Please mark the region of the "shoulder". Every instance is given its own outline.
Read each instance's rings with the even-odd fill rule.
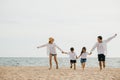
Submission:
[[[98,42],[95,43],[96,45],[100,43]]]
[[[98,42],[96,42],[95,45],[96,46],[100,43]]]
[[[106,40],[103,40],[103,43],[106,43]]]
[[[56,46],[56,43],[51,44],[54,45]]]
[[[72,54],[70,53],[72,52],[67,52],[68,55]]]
[[[49,43],[44,44],[47,45],[49,45]]]
[[[48,45],[50,45],[50,43],[45,44]]]
[[[50,44],[49,42],[47,45],[57,45],[54,43]]]

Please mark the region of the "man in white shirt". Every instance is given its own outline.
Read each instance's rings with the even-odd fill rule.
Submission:
[[[97,49],[98,54],[98,58],[100,69],[101,71],[102,69],[102,64],[104,69],[105,67],[105,56],[107,53],[107,43],[117,36],[117,34],[115,34],[115,35],[105,40],[102,40],[102,36],[98,36],[97,40],[99,41],[97,42],[96,43],[91,50],[91,55],[92,53],[95,49],[96,47]]]

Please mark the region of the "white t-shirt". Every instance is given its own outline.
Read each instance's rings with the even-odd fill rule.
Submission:
[[[103,43],[96,42],[96,43],[91,50],[91,52],[95,50],[96,47],[97,49],[98,54],[105,54],[106,56],[107,52],[107,43],[112,40],[112,39],[116,37],[116,35],[113,36],[103,41],[101,42]]]
[[[75,52],[68,52],[68,53],[70,60],[76,60],[76,56],[77,56]]]
[[[86,52],[84,53],[82,53],[81,58],[87,58],[87,55],[90,53]]]
[[[57,54],[56,49],[56,48],[60,50],[62,53],[62,49],[58,47],[55,43],[51,44],[47,43],[47,44],[40,46],[39,47],[39,48],[46,47],[47,47],[47,52],[48,56],[50,54]]]

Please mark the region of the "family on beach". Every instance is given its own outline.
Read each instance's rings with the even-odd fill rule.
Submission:
[[[115,35],[105,40],[102,39],[102,36],[98,36],[97,39],[97,41],[91,50],[90,53],[88,53],[86,47],[83,47],[79,56],[77,56],[75,52],[73,47],[71,47],[69,52],[65,52],[54,43],[54,38],[50,37],[49,40],[50,41],[46,44],[41,46],[36,47],[38,48],[47,47],[47,51],[49,55],[49,62],[50,66],[49,70],[53,69],[52,68],[52,57],[54,57],[54,60],[56,64],[56,69],[58,69],[58,65],[57,56],[56,48],[60,50],[62,53],[63,54],[68,54],[70,58],[70,67],[71,69],[74,65],[74,69],[76,69],[76,59],[79,59],[80,57],[80,62],[83,70],[84,70],[86,61],[87,61],[87,55],[91,55],[93,51],[97,48],[98,56],[99,66],[101,71],[104,67],[105,69],[105,62],[107,51],[107,43],[117,36],[117,34],[115,34]]]

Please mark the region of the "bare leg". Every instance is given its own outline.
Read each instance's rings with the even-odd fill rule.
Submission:
[[[103,68],[105,68],[105,61],[103,61]]]
[[[81,63],[81,66],[83,70],[83,63]]]
[[[72,63],[70,61],[70,68],[72,68]]]
[[[85,63],[83,63],[83,71],[85,67]]]
[[[76,63],[74,63],[74,70],[76,70]]]
[[[56,64],[56,69],[58,69],[58,65],[57,56],[56,54],[54,57],[54,60]]]
[[[52,55],[50,53],[49,58],[49,62],[50,66],[49,70],[53,69],[52,68]]]
[[[102,61],[99,61],[99,65],[101,71],[102,69]]]

